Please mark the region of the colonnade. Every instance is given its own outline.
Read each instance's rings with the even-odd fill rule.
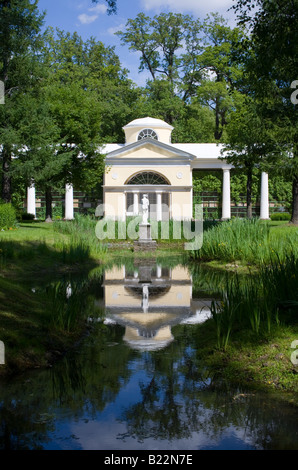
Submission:
[[[73,191],[73,185],[71,184],[66,184],[65,189],[65,219],[68,220],[72,220],[74,217]],[[30,187],[27,188],[27,213],[30,214],[34,215],[35,218],[36,216],[36,192],[35,185],[33,182]]]
[[[230,179],[230,169],[223,169],[223,180],[222,203],[222,218],[223,220],[231,218],[231,202]],[[269,189],[268,174],[262,171],[261,178],[261,187],[260,210],[260,219],[269,219]],[[72,184],[66,184],[65,191],[65,220],[72,220],[74,217],[73,192],[73,188]],[[34,183],[29,187],[27,189],[27,212],[34,215],[36,218],[36,198],[35,187]],[[158,220],[161,220],[161,209],[162,205],[161,192],[157,192],[157,205],[160,213],[157,214]],[[138,197],[137,193],[134,193],[134,212],[137,213],[138,202],[137,197]]]
[[[223,180],[222,203],[222,218],[223,220],[231,218],[231,206],[230,183],[230,169],[223,169]],[[265,220],[270,218],[269,215],[269,186],[268,173],[262,171],[261,176],[261,183],[260,206],[260,218]]]

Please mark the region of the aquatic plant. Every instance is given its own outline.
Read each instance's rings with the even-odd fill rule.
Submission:
[[[74,330],[84,310],[85,302],[85,296],[81,294],[82,286],[77,282],[72,284],[67,281],[61,280],[52,285],[48,286],[47,291],[47,297],[49,300],[49,311],[52,325],[55,329],[69,332]]]
[[[220,287],[221,291],[220,300],[213,301],[211,309],[212,317],[214,321],[217,335],[217,348],[226,349],[233,331],[237,329],[252,331],[257,336],[262,333],[270,334],[273,325],[279,326],[281,320],[284,322],[294,323],[298,310],[298,291],[297,287],[298,269],[298,260],[293,254],[289,254],[282,262],[275,259],[268,266],[263,266],[258,274],[247,276],[240,278],[236,273],[233,277],[227,276],[225,281]]]
[[[191,253],[192,259],[203,260],[242,261],[256,264],[269,263],[273,259],[284,259],[288,253],[293,252],[298,258],[298,231],[280,236],[277,232],[272,231],[268,222],[261,221],[258,219],[243,219],[237,218],[223,222],[204,232],[203,246],[200,249]]]
[[[90,216],[76,215],[74,220],[65,222],[61,221],[55,221],[53,225],[55,230],[62,234],[71,236],[68,240],[60,241],[55,246],[62,248],[63,255],[66,262],[80,261],[91,255],[97,256],[102,255],[107,251],[107,246],[98,239],[95,234],[96,220]]]

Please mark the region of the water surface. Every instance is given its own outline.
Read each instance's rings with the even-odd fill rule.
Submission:
[[[76,349],[49,369],[33,371],[0,383],[0,449],[13,449],[154,450],[190,450],[229,449],[233,450],[272,449],[298,449],[298,410],[258,393],[232,389],[228,383],[219,383],[199,357],[200,346],[196,338],[196,329],[209,318],[211,301],[217,296],[216,287],[221,281],[221,275],[201,269],[192,273],[179,261],[169,260],[161,263],[132,261],[111,266],[102,274],[91,273],[89,279],[64,278],[54,290],[60,297],[56,303],[58,310],[63,302],[68,302],[72,309],[83,304],[90,333]],[[49,286],[35,285],[31,289],[44,289],[49,292]],[[82,304],[82,291],[85,297]],[[54,279],[51,286],[56,286]]]

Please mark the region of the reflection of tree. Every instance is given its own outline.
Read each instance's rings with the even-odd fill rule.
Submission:
[[[140,440],[150,437],[160,440],[166,439],[171,440],[178,437],[189,437],[188,427],[185,421],[181,420],[180,411],[181,405],[174,399],[175,395],[174,389],[178,386],[169,377],[164,381],[162,377],[157,378],[153,377],[148,385],[140,384],[142,397],[142,401],[131,407],[124,412],[124,417],[128,424],[129,434],[134,435]]]
[[[0,388],[0,449],[41,449],[48,439],[48,435],[54,428],[55,418],[60,419],[60,415],[66,413],[79,419],[84,416],[94,420],[97,412],[104,409],[106,405],[114,400],[124,384],[128,381],[131,373],[129,365],[134,352],[124,345],[120,344],[123,334],[123,328],[108,327],[100,324],[97,329],[82,348],[77,353],[73,352],[57,363],[53,368],[28,375],[29,378],[13,382],[6,387]]]
[[[129,368],[129,362],[133,352],[124,345],[120,344],[123,336],[123,328],[99,324],[80,353],[67,357],[57,365],[52,372],[52,380],[55,399],[59,402],[72,408],[81,415],[87,411],[93,415],[98,411],[103,409],[107,404],[115,399],[121,388],[129,379],[131,372]]]
[[[284,416],[283,412],[277,405],[276,412],[272,415],[272,403],[261,396],[230,389],[228,384],[220,383],[208,379],[208,372],[203,364],[196,359],[196,351],[187,345],[188,339],[185,335],[183,346],[180,342],[173,343],[165,355],[161,350],[147,357],[147,368],[152,371],[148,380],[140,383],[141,400],[127,408],[123,413],[120,420],[127,423],[127,432],[118,436],[119,440],[131,437],[143,442],[147,439],[174,442],[180,439],[189,439],[194,434],[201,434],[211,442],[218,441],[226,429],[230,427],[235,434],[239,433],[240,437],[246,440],[249,446],[261,449],[269,449],[288,444],[280,444],[280,430],[287,426],[297,432],[294,416]],[[293,435],[288,440],[293,446]]]
[[[36,374],[31,375],[32,379],[28,379],[21,378],[15,381],[11,380],[5,381],[0,388],[0,449],[7,450],[19,450],[42,449],[43,445],[47,440],[47,435],[49,431],[53,429],[54,415],[49,412],[49,406],[51,402],[51,395],[49,387],[46,386],[44,372]]]

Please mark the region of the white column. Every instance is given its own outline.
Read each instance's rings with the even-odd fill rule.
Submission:
[[[118,193],[117,201],[117,205],[118,207],[116,213],[116,220],[121,221],[125,221],[126,219],[126,193],[124,192],[119,194]]]
[[[33,182],[31,186],[27,188],[27,213],[32,214],[36,217],[36,209],[35,190],[35,186]]]
[[[161,221],[162,219],[162,195],[159,191],[157,194],[157,212],[156,217],[157,215],[157,221]]]
[[[162,272],[162,267],[159,265],[158,264],[156,270],[157,268],[157,278],[161,278]]]
[[[139,204],[138,199],[139,201],[138,194],[139,193],[135,192],[133,194],[133,211],[134,215],[138,215],[139,211]]]
[[[193,201],[193,170],[191,170],[190,173],[190,183],[191,187],[190,198],[190,207],[191,205],[190,212],[190,217],[192,220],[194,212]]]
[[[68,220],[72,220],[74,217],[73,198],[73,188],[72,184],[66,184],[65,191],[65,219]]]
[[[223,220],[232,218],[231,217],[231,210],[230,189],[230,169],[223,169],[223,184],[222,205],[222,218]]]
[[[268,177],[268,173],[264,172],[262,172],[261,177],[261,190],[260,211],[260,219],[269,219],[269,188]]]

